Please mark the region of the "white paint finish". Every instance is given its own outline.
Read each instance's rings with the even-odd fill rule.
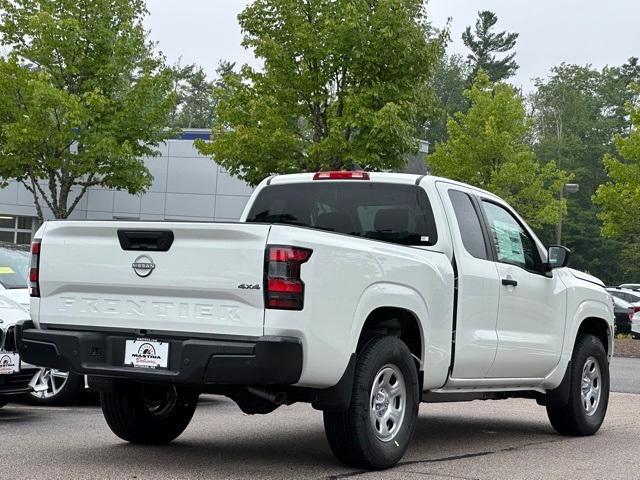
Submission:
[[[498,348],[496,358],[488,376],[494,378],[540,378],[546,376],[559,362],[563,344],[566,316],[567,290],[557,274],[550,277],[525,271],[521,267],[497,263],[500,278],[511,278],[518,282],[517,286],[500,286],[500,308],[497,328],[498,340]]]
[[[32,301],[32,313],[36,322],[178,331],[251,335],[291,335],[302,339],[304,355],[301,385],[327,387],[335,384],[342,375],[368,315],[378,307],[398,307],[411,312],[419,321],[423,351],[421,358],[425,389],[460,390],[550,389],[560,384],[581,322],[588,317],[604,318],[612,324],[613,316],[608,294],[599,286],[577,278],[564,269],[555,270],[550,290],[524,278],[522,293],[501,304],[501,321],[497,320],[498,302],[502,293],[496,264],[471,258],[463,248],[448,196],[437,195],[435,177],[424,177],[420,184],[430,197],[440,240],[434,247],[408,247],[305,228],[284,226],[196,223],[57,222],[44,225],[37,235],[44,235],[41,283],[43,298]],[[300,269],[305,286],[305,308],[301,311],[264,310],[262,290],[237,290],[238,283],[262,284],[265,246],[269,243],[313,248],[311,259]],[[137,277],[130,266],[139,252],[121,251],[115,232],[121,227],[173,229],[177,239],[170,251],[151,254],[158,268],[147,278]],[[176,195],[167,199],[166,215],[178,218],[211,218],[215,212],[214,195]],[[454,250],[460,274],[458,329],[454,370],[460,377],[447,380],[450,365],[454,290],[452,262]],[[559,313],[561,304],[553,302],[554,296],[566,293],[566,318],[548,317],[536,324],[532,316],[509,322],[524,304],[532,312]],[[373,173],[370,180],[413,185],[418,177],[411,175]],[[276,177],[272,184],[313,182],[310,174]],[[496,199],[493,195],[455,182],[449,184]],[[515,357],[519,355],[530,355],[526,362]],[[492,378],[487,378],[494,357]],[[496,341],[501,333],[504,348]],[[266,187],[263,181],[254,194]],[[243,218],[251,207],[249,200]]]
[[[246,225],[170,223],[102,222],[53,222],[47,225],[40,271],[41,298],[40,303],[41,323],[119,328],[129,328],[258,336],[263,334],[263,296],[261,290],[241,290],[236,287],[243,283],[262,283],[262,269],[265,245],[269,227],[262,225]],[[176,236],[170,251],[148,253],[156,267],[148,277],[141,278],[133,271],[132,264],[142,251],[122,251],[117,238],[117,228],[171,229]],[[259,266],[248,270],[247,265]]]
[[[303,312],[290,312],[268,309],[265,314],[265,335],[292,335],[302,338],[305,358],[300,384],[310,386],[333,385],[341,378],[351,354],[355,352],[362,326],[371,312],[380,307],[395,307],[407,310],[416,316],[429,343],[422,361],[430,367],[425,370],[425,385],[442,384],[445,380],[449,360],[450,336],[450,323],[453,301],[453,275],[450,263],[444,254],[431,250],[401,246],[308,229],[274,225],[269,236],[269,244],[295,245],[313,250],[310,260],[301,267],[301,277],[305,283],[305,304]]]
[[[469,194],[474,191],[446,182],[437,182],[438,196],[445,206],[458,272],[458,297],[456,327],[455,359],[453,373],[453,378],[483,378],[488,372],[495,359],[498,343],[496,328],[499,304],[499,278],[495,263],[488,260],[476,258],[469,253],[464,246],[453,207],[449,195],[449,190],[454,190]]]

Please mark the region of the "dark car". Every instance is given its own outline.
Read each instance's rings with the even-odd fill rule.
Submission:
[[[612,296],[614,304],[615,330],[615,334],[627,334],[631,333],[631,329],[632,317],[634,313],[634,307],[628,302],[616,296]]]

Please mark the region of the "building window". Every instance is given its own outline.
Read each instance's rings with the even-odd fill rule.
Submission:
[[[6,215],[0,215],[0,241],[9,243],[24,244],[30,244],[32,237],[32,230],[35,225],[35,219],[31,217],[27,217]]]

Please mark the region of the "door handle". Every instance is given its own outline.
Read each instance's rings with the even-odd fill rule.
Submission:
[[[501,281],[503,286],[511,286],[515,287],[519,284],[518,283],[516,280],[508,278],[503,278]]]

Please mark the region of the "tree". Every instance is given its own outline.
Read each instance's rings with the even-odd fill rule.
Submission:
[[[606,105],[604,115],[613,126],[615,132],[624,135],[630,133],[632,126],[630,118],[627,111],[627,103],[634,100],[634,91],[628,87],[633,83],[640,83],[640,65],[638,57],[630,57],[623,66],[605,67],[602,72],[603,80],[603,86],[602,95]]]
[[[44,208],[48,207],[56,218],[68,218],[90,186],[99,186],[126,190],[132,194],[139,193],[151,184],[152,178],[140,157],[156,155],[158,145],[172,134],[166,128],[173,103],[171,71],[164,64],[163,58],[153,54],[142,24],[146,11],[143,0],[0,0],[0,45],[8,52],[0,62],[0,180],[15,179],[32,193],[39,219],[44,217]]]
[[[405,153],[417,151],[416,128],[431,99],[427,82],[442,51],[444,38],[429,25],[421,0],[319,0],[312,2],[293,0],[256,0],[240,14],[239,19],[244,35],[243,45],[254,50],[255,55],[265,67],[259,71],[244,65],[238,74],[225,75],[225,90],[216,89],[217,105],[211,143],[199,142],[198,147],[203,154],[211,155],[227,170],[254,185],[270,174],[347,168],[356,163],[369,170],[396,169],[403,165]]]
[[[599,186],[594,197],[594,202],[602,208],[598,215],[603,223],[603,232],[606,236],[625,239],[626,243],[621,253],[622,269],[625,274],[640,278],[640,224],[640,163],[640,85],[634,82],[629,89],[633,96],[627,103],[627,111],[632,127],[627,135],[616,134],[614,141],[617,155],[607,153],[604,157],[604,164],[607,174],[607,181]]]
[[[610,154],[604,155],[604,164],[607,174],[607,181],[598,187],[594,200],[602,209],[598,216],[603,222],[603,234],[610,236],[634,235],[637,237],[640,232],[640,190],[640,129],[640,105],[636,98],[636,102],[627,102],[627,111],[634,128],[627,136],[616,135],[614,140],[617,156]],[[632,84],[632,91],[640,97],[640,85]]]
[[[498,82],[513,76],[519,67],[515,61],[515,52],[508,53],[501,59],[495,55],[509,52],[514,48],[519,34],[505,32],[495,33],[491,32],[498,20],[496,14],[490,11],[479,11],[475,27],[475,31],[473,34],[469,25],[462,35],[463,42],[472,52],[467,56],[471,72],[469,84],[475,79],[479,70],[484,70],[492,82]]]
[[[458,55],[444,55],[434,72],[431,83],[437,101],[435,114],[431,116],[429,123],[425,127],[424,132],[420,134],[420,138],[426,140],[432,147],[438,142],[446,141],[448,118],[458,112],[465,112],[469,106],[468,99],[464,96],[464,92],[467,87],[467,79],[469,75],[468,68],[463,58]]]
[[[533,146],[537,156],[543,161],[554,159],[559,167],[571,173],[580,187],[579,192],[567,196],[567,212],[564,216],[562,242],[572,250],[572,265],[576,268],[588,271],[609,283],[624,280],[618,259],[627,242],[624,238],[613,239],[601,235],[601,222],[596,218],[597,210],[591,200],[598,186],[607,179],[602,160],[605,154],[612,151],[612,138],[615,133],[627,130],[628,116],[620,113],[627,98],[625,81],[620,78],[621,67],[611,67],[600,71],[588,66],[562,64],[552,68],[549,78],[536,80],[536,90],[530,99],[534,128]],[[555,236],[549,231],[548,240]]]
[[[179,63],[174,68],[175,75],[174,86],[174,91],[176,98],[176,103],[171,120],[171,125],[180,128],[211,128],[217,101],[213,94],[215,82],[208,80],[203,68],[193,64],[182,67]],[[228,62],[221,62],[218,68],[218,74],[222,76],[228,71],[233,69],[233,64]]]
[[[542,164],[537,160],[533,152],[526,142],[531,127],[526,117],[523,102],[512,86],[503,83],[493,84],[481,69],[472,87],[464,92],[470,103],[470,109],[465,113],[459,112],[448,120],[448,140],[437,144],[435,152],[427,158],[435,174],[461,181],[492,191],[507,200],[534,228],[555,223],[565,208],[565,201],[557,198],[557,193],[570,177],[564,172],[558,169],[553,161]]]

